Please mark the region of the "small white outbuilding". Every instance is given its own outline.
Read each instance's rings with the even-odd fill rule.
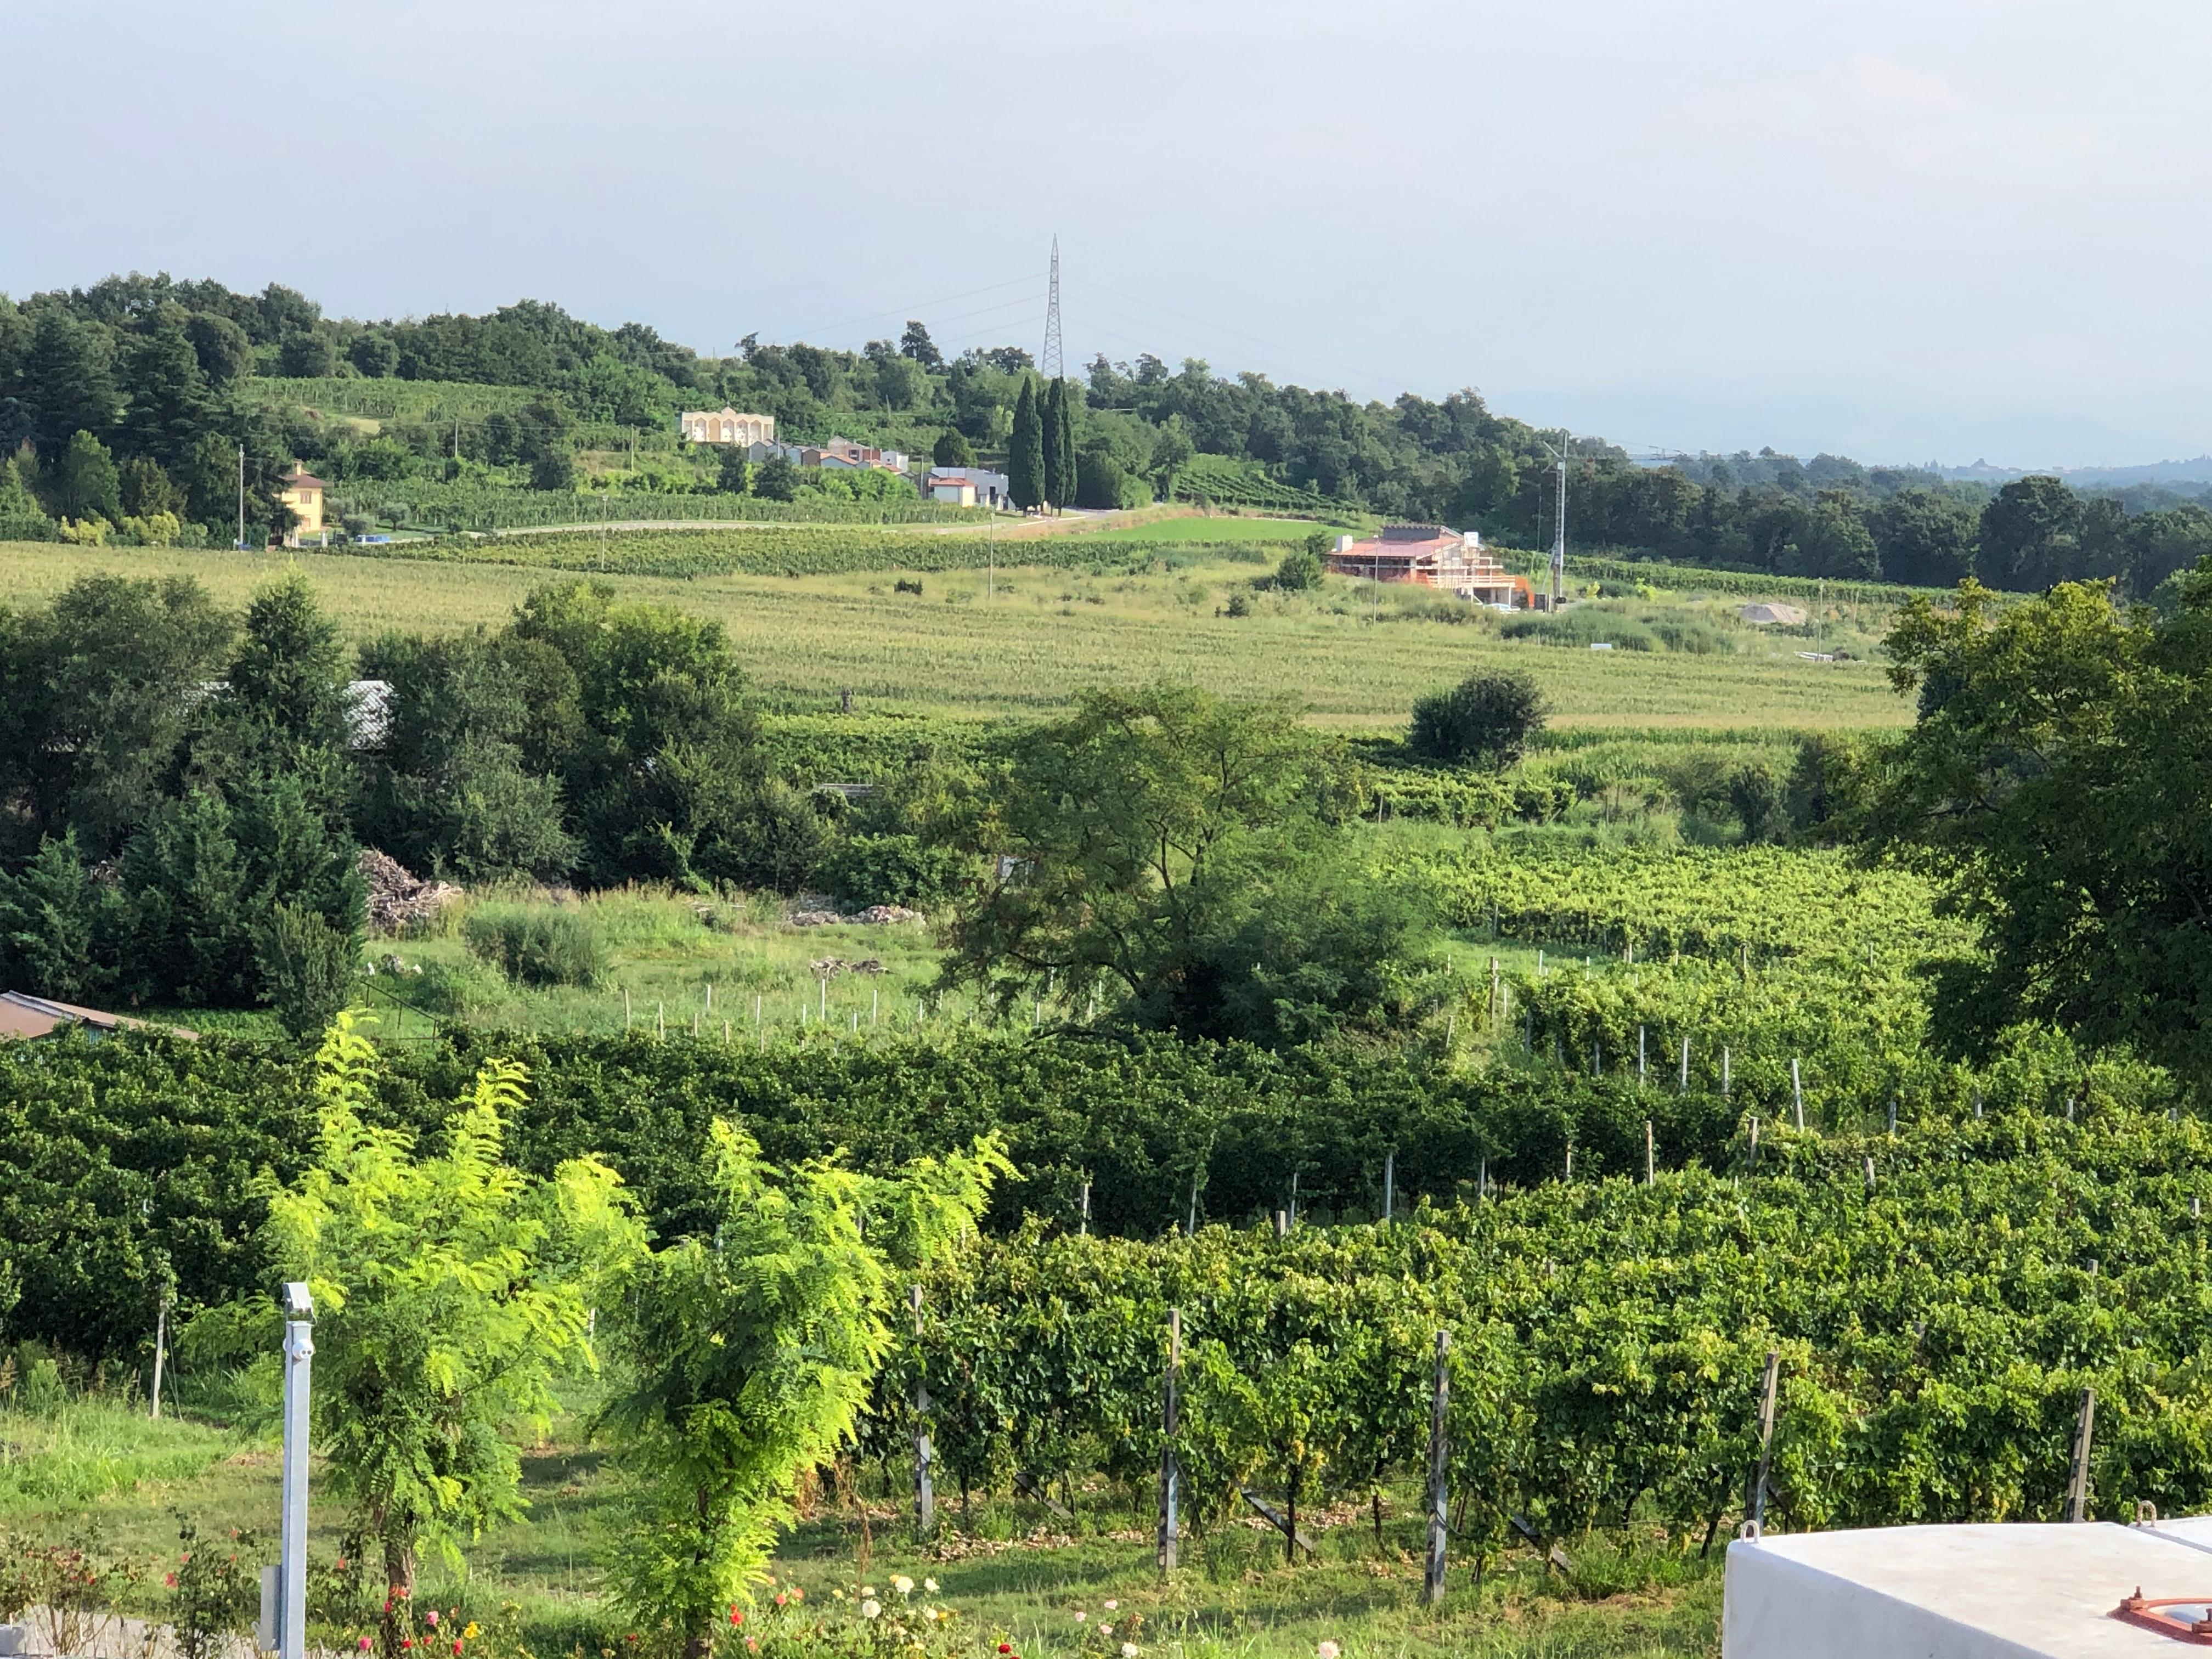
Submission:
[[[2138,1659],[2180,1655],[2203,1643],[2185,1634],[2189,1623],[2212,1620],[2212,1518],[2190,1518],[2130,1526],[2107,1523],[1926,1526],[1771,1536],[1732,1543],[1726,1561],[1723,1659]],[[2123,1617],[2122,1602],[2137,1595],[2151,1605]]]

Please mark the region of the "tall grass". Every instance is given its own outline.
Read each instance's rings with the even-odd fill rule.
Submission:
[[[495,904],[473,908],[462,925],[462,938],[473,956],[500,969],[513,982],[537,988],[568,986],[589,989],[605,980],[609,963],[608,950],[590,918],[572,908]]]
[[[144,1483],[179,1481],[196,1476],[237,1448],[238,1437],[229,1432],[170,1417],[152,1422],[143,1402],[108,1397],[77,1397],[58,1401],[41,1409],[0,1408],[0,1513],[80,1508],[114,1494],[131,1492]]]

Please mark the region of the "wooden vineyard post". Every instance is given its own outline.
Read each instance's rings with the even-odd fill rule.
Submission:
[[[1763,1532],[1764,1513],[1771,1460],[1779,1364],[1778,1351],[1770,1350],[1766,1356],[1759,1418],[1760,1451],[1756,1471],[1746,1503],[1747,1526],[1749,1535],[1755,1538]]]
[[[1386,1153],[1383,1188],[1382,1220],[1388,1224],[1393,1218],[1395,1191],[1395,1148]]]
[[[1647,1079],[1647,1057],[1646,1027],[1639,1023],[1638,1029],[1638,1082],[1640,1088]]]
[[[2085,1388],[2081,1392],[2076,1429],[2073,1444],[2064,1519],[2067,1522],[2082,1522],[2087,1520],[2089,1469],[2094,1429],[2095,1401],[2094,1389]]]
[[[916,1376],[913,1404],[915,1418],[914,1437],[915,1464],[915,1516],[917,1533],[925,1539],[933,1534],[935,1516],[933,1474],[933,1450],[929,1433],[927,1416],[931,1405],[921,1366],[922,1309],[923,1291],[918,1284],[909,1290],[917,1357]]]
[[[1730,1050],[1724,1046],[1722,1051],[1722,1075],[1721,1091],[1723,1097],[1728,1097],[1731,1091],[1730,1060]]]
[[[1199,1188],[1199,1176],[1197,1170],[1194,1169],[1189,1190],[1186,1237],[1194,1237],[1196,1229],[1196,1212]]]
[[[1801,1132],[1804,1127],[1803,1103],[1800,1065],[1798,1059],[1793,1058],[1791,1064],[1791,1075],[1794,1113],[1796,1127]]]
[[[1656,1163],[1653,1121],[1648,1118],[1644,1124],[1646,1161],[1646,1186],[1656,1184]]]
[[[1686,1094],[1689,1082],[1690,1039],[1686,1034],[1681,1040],[1678,1085],[1678,1093]]]
[[[1087,1236],[1089,1220],[1091,1214],[1091,1182],[1086,1178],[1082,1184],[1080,1191],[1080,1216],[1079,1231],[1079,1236]]]
[[[1428,1514],[1427,1550],[1423,1595],[1424,1605],[1437,1606],[1443,1595],[1448,1534],[1448,1478],[1449,1452],[1448,1425],[1449,1332],[1440,1328],[1436,1338],[1434,1380],[1427,1481]]]
[[[1747,1164],[1751,1169],[1755,1170],[1758,1152],[1759,1120],[1754,1115],[1748,1120]]]
[[[1164,1378],[1163,1395],[1164,1440],[1159,1479],[1159,1522],[1157,1565],[1163,1577],[1174,1571],[1178,1565],[1178,1520],[1179,1472],[1175,1449],[1179,1419],[1180,1310],[1170,1310],[1168,1356]]]

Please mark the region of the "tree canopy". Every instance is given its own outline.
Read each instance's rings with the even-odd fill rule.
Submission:
[[[2212,821],[2203,810],[2206,780],[2212,777],[2212,574],[2184,576],[2170,616],[2115,609],[2107,584],[2059,584],[2045,597],[2003,607],[1971,582],[1951,609],[1917,600],[1906,609],[1890,640],[1893,682],[1919,696],[1919,719],[1873,782],[1866,823],[1882,846],[1943,882],[1950,906],[1980,926],[1985,951],[1944,969],[1936,988],[1937,1028],[1954,1047],[1977,1051],[2008,1025],[2047,1020],[2092,1045],[2127,1044],[2202,1085],[2212,1070],[2212,937],[2204,896],[2212,888]]]
[[[1018,740],[971,836],[999,873],[959,911],[945,972],[948,981],[974,983],[1010,1008],[1050,987],[1072,1001],[1100,998],[1115,1018],[1194,1036],[1237,1036],[1268,1043],[1297,1041],[1337,1030],[1382,1026],[1404,1018],[1419,1000],[1422,923],[1407,901],[1354,868],[1346,854],[1340,777],[1290,702],[1228,702],[1188,686],[1159,685],[1136,691],[1088,691],[1074,717],[1034,729]]]

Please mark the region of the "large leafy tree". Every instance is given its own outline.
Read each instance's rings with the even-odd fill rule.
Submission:
[[[626,1285],[617,1341],[630,1382],[606,1412],[636,1484],[634,1521],[607,1563],[615,1599],[642,1624],[672,1629],[685,1659],[707,1659],[721,1608],[747,1595],[779,1533],[793,1521],[798,1480],[848,1442],[895,1337],[890,1318],[900,1285],[971,1237],[994,1179],[1013,1172],[994,1139],[944,1159],[921,1158],[892,1176],[864,1175],[824,1159],[782,1172],[765,1164],[751,1139],[717,1121],[710,1150],[714,1227],[641,1261]]]
[[[88,431],[79,430],[70,439],[55,467],[52,495],[57,513],[64,519],[116,520],[121,514],[119,473],[107,448]]]
[[[1416,753],[1432,760],[1502,767],[1516,763],[1545,726],[1549,704],[1532,677],[1517,670],[1494,670],[1471,673],[1458,686],[1416,700],[1407,743]]]
[[[531,1178],[503,1161],[505,1127],[526,1102],[524,1068],[509,1061],[487,1063],[447,1120],[441,1149],[425,1154],[409,1133],[370,1121],[380,1070],[373,1046],[343,1018],[317,1055],[320,1151],[312,1170],[270,1203],[268,1256],[283,1278],[307,1282],[316,1304],[314,1434],[335,1491],[353,1506],[356,1525],[381,1553],[387,1583],[411,1589],[422,1547],[451,1551],[489,1524],[524,1511],[514,1431],[549,1420],[556,1406],[550,1384],[565,1370],[592,1364],[591,1317],[644,1243],[612,1170],[590,1157],[565,1162],[545,1181]],[[257,1367],[273,1369],[278,1316],[270,1303],[257,1298],[210,1311],[187,1328],[187,1341],[206,1354],[254,1353]],[[398,1659],[399,1620],[386,1620],[385,1649]]]
[[[720,627],[668,607],[618,601],[605,585],[575,582],[538,590],[520,609],[512,636],[550,647],[574,678],[576,714],[568,748],[556,757],[580,824],[586,863],[604,880],[639,875],[691,884],[737,877],[764,782],[753,750],[757,724],[744,702],[744,678]]]
[[[1976,572],[1991,584],[2007,589],[2037,590],[2080,574],[2076,562],[2082,519],[2082,502],[2057,477],[2031,475],[2006,483],[1982,511]]]
[[[1097,993],[1133,1022],[1199,1036],[1241,1036],[1268,1042],[1303,1041],[1346,1022],[1390,1022],[1411,1011],[1419,919],[1401,902],[1347,865],[1334,769],[1289,702],[1234,702],[1172,684],[1087,693],[1074,717],[1032,730],[1016,743],[972,841],[1000,873],[960,909],[945,972],[948,982],[975,984],[1008,1008],[1048,989],[1082,1007]]]
[[[1907,585],[1949,587],[1972,574],[1977,524],[1972,510],[1959,501],[1925,489],[1904,489],[1894,495],[1874,515],[1873,530],[1883,579]]]
[[[236,623],[195,580],[185,576],[141,581],[101,574],[79,578],[43,609],[18,615],[0,611],[0,699],[9,716],[0,723],[0,794],[9,808],[0,818],[0,835],[25,850],[44,836],[77,830],[87,857],[106,857],[164,794],[177,752],[204,696],[204,683],[220,675]]]
[[[1943,969],[1937,984],[1936,1028],[1954,1046],[1974,1051],[2011,1024],[2048,1020],[2093,1045],[2128,1043],[2201,1082],[2212,1073],[2212,574],[2183,578],[2179,602],[2169,618],[2116,611],[2105,584],[2062,585],[2039,599],[2002,608],[1971,582],[1951,610],[1917,599],[1907,606],[1889,642],[1895,684],[1919,695],[1919,716],[1881,780],[1869,823],[1881,843],[1944,884],[1948,907],[1979,924],[1985,951]]]

